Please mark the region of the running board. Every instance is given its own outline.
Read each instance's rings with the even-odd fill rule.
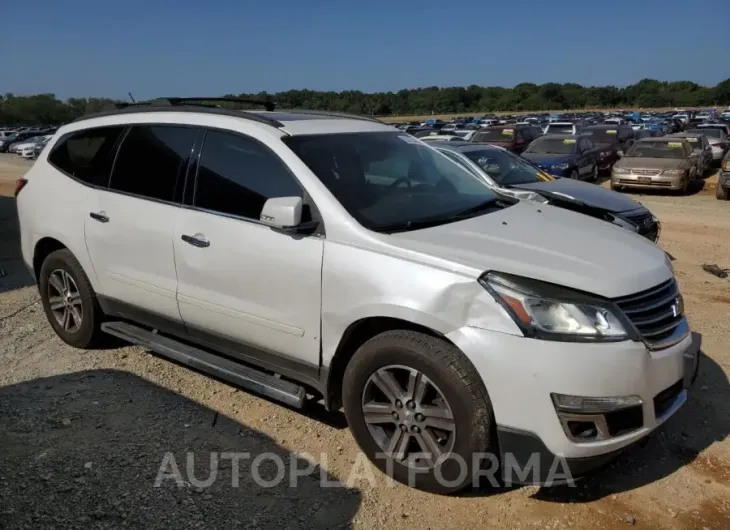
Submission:
[[[224,380],[235,385],[299,409],[303,408],[306,394],[303,387],[225,358],[197,348],[138,326],[124,322],[115,321],[102,324],[101,329],[106,333],[150,350],[162,356]]]

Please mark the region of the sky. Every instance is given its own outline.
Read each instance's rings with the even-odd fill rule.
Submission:
[[[291,89],[385,91],[428,86],[498,85],[510,87],[522,82],[574,82],[584,85],[627,85],[645,78],[692,81],[709,86],[730,77],[730,26],[722,27],[718,21],[730,22],[730,0],[704,0],[695,4],[683,0],[371,0],[354,2],[327,0],[221,0],[209,3],[202,0],[0,0],[0,93],[53,93],[60,97],[101,97],[126,98],[129,91],[138,99],[169,96],[208,96]]]

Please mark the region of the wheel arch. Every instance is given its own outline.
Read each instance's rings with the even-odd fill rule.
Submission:
[[[66,245],[54,237],[43,237],[37,241],[34,247],[32,262],[33,270],[36,281],[38,281],[41,268],[46,258],[52,253],[58,250],[68,249],[67,245]]]
[[[344,373],[348,363],[360,346],[373,337],[386,331],[397,330],[407,330],[419,332],[431,336],[436,337],[453,344],[444,334],[426,325],[417,323],[413,321],[401,318],[389,316],[369,316],[360,319],[350,324],[343,333],[330,363],[326,371],[325,405],[328,410],[338,410],[342,404],[342,385]]]

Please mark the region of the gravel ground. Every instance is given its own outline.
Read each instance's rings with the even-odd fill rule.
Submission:
[[[12,183],[29,165],[5,154],[0,157],[0,367],[0,528],[103,528],[132,527],[223,528],[244,527],[319,528],[393,528],[407,526],[419,528],[636,528],[730,529],[730,388],[727,375],[730,368],[730,279],[719,279],[701,270],[703,262],[729,269],[730,204],[714,199],[714,176],[691,196],[635,195],[663,221],[661,245],[672,254],[693,329],[703,335],[704,352],[699,379],[686,406],[643,447],[631,450],[608,468],[570,488],[478,489],[453,497],[439,497],[392,484],[362,460],[341,414],[327,414],[315,406],[304,413],[292,411],[158,358],[135,346],[82,353],[56,339],[37,302],[37,293],[19,264]],[[277,456],[287,470],[312,466],[304,454],[320,465],[291,488],[288,478],[270,489],[256,485],[252,477],[275,479]],[[211,456],[227,452],[251,454],[239,462],[239,487],[233,487],[234,472],[230,460],[211,461]],[[342,487],[320,487],[321,478],[345,483]],[[216,479],[209,488],[201,483],[212,471]],[[274,456],[258,463],[254,457],[266,453]],[[161,468],[168,473],[156,488]],[[182,484],[172,478],[175,464]]]

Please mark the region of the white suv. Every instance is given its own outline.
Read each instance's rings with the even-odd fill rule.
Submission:
[[[549,482],[549,462],[560,454],[573,477],[595,467],[651,433],[683,404],[697,367],[700,340],[690,332],[669,259],[654,243],[611,224],[558,208],[499,197],[461,166],[414,137],[372,119],[310,111],[243,111],[201,106],[185,100],[168,99],[83,118],[61,128],[17,188],[23,257],[37,280],[48,321],[62,340],[76,347],[91,348],[108,333],[296,408],[320,398],[330,411],[343,407],[355,439],[374,464],[398,480],[432,492],[450,492],[467,485],[480,470],[474,455],[499,455],[503,475],[541,459],[528,481]]]

